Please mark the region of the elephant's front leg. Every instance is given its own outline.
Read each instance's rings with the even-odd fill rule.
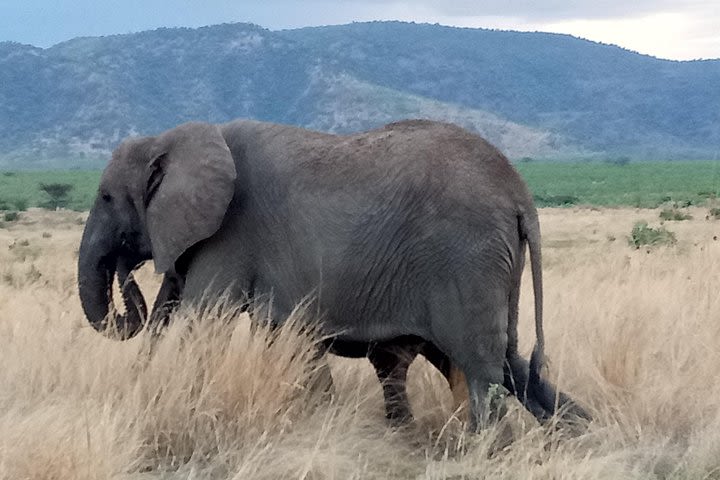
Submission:
[[[425,341],[411,341],[393,340],[395,341],[377,343],[368,353],[368,358],[373,365],[379,379],[382,383],[387,417],[393,424],[399,424],[412,420],[412,415],[406,390],[406,379],[408,370],[418,353],[422,354],[447,380],[453,395],[455,411],[460,411],[467,402],[468,398],[467,384],[463,373],[457,366],[452,364],[449,358],[432,343]]]
[[[411,421],[413,419],[406,390],[406,380],[408,368],[418,353],[415,348],[398,348],[377,344],[370,349],[368,357],[375,370],[383,389],[386,412],[386,416],[392,425],[400,425]]]
[[[162,329],[169,325],[170,315],[178,305],[180,301],[184,284],[184,280],[180,276],[165,274],[153,306],[148,325],[153,333],[156,334]]]

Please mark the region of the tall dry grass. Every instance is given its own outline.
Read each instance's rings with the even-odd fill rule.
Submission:
[[[336,382],[332,397],[310,387],[323,371],[323,362],[313,359],[313,338],[298,319],[276,333],[261,329],[251,336],[247,317],[231,313],[183,311],[155,345],[144,335],[122,344],[104,338],[85,323],[76,294],[75,265],[80,232],[79,214],[31,212],[0,230],[0,479],[242,479],[489,478],[493,479],[574,478],[720,478],[720,349],[719,242],[720,222],[704,220],[704,211],[693,212],[695,220],[668,225],[680,240],[675,247],[632,250],[625,239],[635,221],[657,219],[657,211],[548,209],[540,212],[544,235],[546,326],[550,376],[589,408],[596,419],[578,436],[535,424],[514,400],[508,401],[509,412],[500,424],[477,435],[466,435],[453,411],[452,397],[441,376],[420,358],[411,368],[408,389],[417,420],[406,429],[392,430],[385,424],[381,390],[367,360],[328,359]],[[532,294],[526,278],[521,303],[521,342],[526,353],[532,346]],[[139,278],[150,297],[158,280],[146,269]]]

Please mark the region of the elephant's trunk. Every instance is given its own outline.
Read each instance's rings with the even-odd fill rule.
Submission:
[[[123,258],[114,256],[111,247],[102,248],[106,237],[95,233],[95,222],[89,217],[83,236],[79,253],[78,272],[79,294],[83,310],[91,325],[98,331],[110,337],[125,340],[133,337],[143,328],[147,310],[143,296],[131,273],[132,269],[135,265]],[[117,271],[126,312],[124,315],[117,314],[112,299],[112,285],[116,270]]]

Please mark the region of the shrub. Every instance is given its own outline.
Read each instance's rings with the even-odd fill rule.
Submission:
[[[20,199],[16,199],[12,202],[14,205],[16,210],[19,211],[26,211],[28,207],[29,201],[27,198],[18,198]]]
[[[713,199],[717,198],[717,193],[714,191],[700,191],[696,194],[700,197],[709,199]]]
[[[641,246],[674,245],[677,241],[675,234],[663,227],[654,228],[650,227],[646,221],[637,221],[634,226],[628,239],[629,245],[636,248],[640,248]]]
[[[47,195],[48,199],[41,203],[41,207],[55,210],[59,208],[63,208],[67,206],[69,202],[69,193],[74,188],[72,184],[62,183],[48,183],[50,184],[40,183],[39,188]]]
[[[693,218],[691,214],[682,211],[675,208],[665,208],[660,212],[659,217],[661,220],[670,221],[680,221],[689,220]]]
[[[617,166],[625,166],[629,164],[631,160],[630,157],[626,156],[619,156],[615,157],[612,157],[605,160],[606,163]]]
[[[570,206],[575,205],[579,202],[579,198],[574,195],[534,195],[534,200],[537,205],[541,207],[562,206]]]
[[[716,219],[720,219],[720,207],[714,207],[709,210],[708,216],[713,218]]]
[[[15,211],[7,211],[9,212],[5,212],[3,217],[5,222],[9,222],[16,221],[19,217],[19,213]]]

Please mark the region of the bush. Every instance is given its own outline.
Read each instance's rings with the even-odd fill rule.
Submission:
[[[713,199],[717,198],[717,193],[714,191],[700,191],[696,194],[700,197],[708,199]]]
[[[720,219],[720,207],[714,207],[709,210],[709,216],[715,219]]]
[[[571,206],[575,205],[579,202],[579,198],[574,195],[534,195],[534,200],[537,206],[541,207],[564,206]]]
[[[641,246],[674,245],[677,241],[675,234],[663,227],[655,228],[649,227],[647,221],[637,221],[634,226],[628,239],[629,245],[636,248],[640,248]]]
[[[16,221],[19,217],[19,213],[14,211],[10,211],[5,213],[3,217],[5,222],[9,222]]]
[[[714,207],[710,209],[707,216],[715,219],[720,219],[720,207]]]
[[[48,183],[50,184],[40,183],[39,188],[47,195],[48,199],[39,205],[45,208],[55,210],[66,207],[69,202],[69,194],[74,188],[72,184],[62,183]]]
[[[23,211],[27,210],[28,204],[28,199],[20,198],[21,199],[7,200],[0,200],[0,210],[6,210],[6,211],[10,210]]]
[[[619,156],[615,157],[612,157],[605,160],[606,163],[617,166],[625,166],[629,164],[631,160],[630,157],[626,156]]]
[[[16,199],[12,202],[14,205],[16,210],[19,211],[26,211],[28,207],[29,201],[27,198],[18,198],[20,199]]]
[[[675,208],[665,208],[660,212],[659,217],[661,220],[670,221],[680,221],[689,220],[693,218],[691,214],[682,211]]]

